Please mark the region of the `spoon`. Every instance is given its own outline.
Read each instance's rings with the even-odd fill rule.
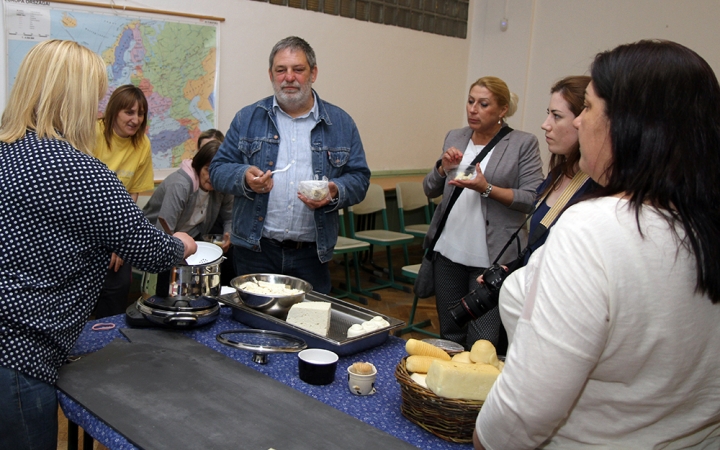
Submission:
[[[293,165],[294,161],[291,161],[288,165],[281,169],[278,169],[271,171],[271,175],[277,173],[283,172],[286,171]],[[253,179],[257,179],[260,177],[256,177]]]
[[[293,165],[294,161],[291,161],[288,165],[281,169],[277,169],[271,172],[271,174],[273,174],[283,172],[287,170]]]

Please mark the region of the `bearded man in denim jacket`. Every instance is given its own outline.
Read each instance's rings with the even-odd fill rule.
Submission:
[[[361,140],[355,123],[345,111],[320,99],[312,87],[318,72],[314,51],[306,41],[297,37],[288,37],[277,43],[271,51],[269,76],[276,94],[246,107],[237,113],[210,167],[211,181],[217,191],[234,194],[232,241],[234,248],[234,262],[237,275],[252,273],[276,273],[298,277],[312,284],[315,291],[328,294],[331,288],[329,266],[338,234],[339,209],[362,202],[368,189],[370,174]],[[329,195],[319,200],[310,199],[298,192],[299,181],[328,178]],[[270,172],[290,166],[287,170],[274,174]]]

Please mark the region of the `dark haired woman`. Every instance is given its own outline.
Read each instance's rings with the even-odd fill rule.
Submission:
[[[209,129],[202,132],[198,137],[197,141],[197,145],[198,151],[206,143],[212,140],[216,140],[222,143],[224,140],[224,134],[220,131],[216,129]]]
[[[101,161],[116,174],[127,190],[133,200],[137,201],[140,192],[153,190],[154,184],[150,141],[146,135],[148,103],[141,89],[133,85],[124,85],[115,89],[108,101],[103,117],[97,121],[97,129],[96,146],[93,152],[95,157]],[[95,319],[125,312],[132,279],[132,269],[130,265],[125,265],[122,259],[113,254],[104,285],[94,312]]]
[[[157,218],[163,218],[172,232],[183,231],[199,241],[203,235],[213,233],[213,228],[218,223],[222,224],[223,241],[221,246],[226,255],[230,248],[230,234],[232,226],[232,210],[234,196],[214,191],[209,174],[209,166],[222,141],[213,139],[207,141],[191,160],[184,160],[178,170],[170,174],[156,189],[143,210],[146,218],[158,228],[163,229]],[[227,286],[234,275],[232,264],[232,258],[228,257],[221,265],[221,283]],[[169,272],[158,274],[156,295],[165,296],[169,285]]]
[[[172,231],[182,231],[197,239],[209,233],[218,216],[223,222],[224,230],[223,250],[227,251],[230,245],[230,234],[232,223],[232,214],[233,196],[221,193],[214,190],[210,180],[209,171],[209,165],[221,143],[217,140],[208,140],[191,160],[184,160],[178,170],[170,174],[156,189],[143,210],[146,217],[160,229],[163,227],[157,222],[159,217],[163,218]]]
[[[549,230],[566,207],[575,203],[598,186],[591,178],[579,169],[580,149],[577,130],[573,124],[574,119],[583,111],[585,91],[590,81],[590,76],[568,76],[555,83],[551,89],[551,95],[546,118],[542,125],[551,156],[548,175],[536,192],[539,203],[530,220],[529,240],[523,264],[527,263],[531,254],[545,243]],[[512,343],[515,327],[521,311],[524,291],[522,269],[506,278],[500,293],[499,306],[500,316],[508,338],[508,343]]]
[[[533,449],[542,446],[564,449],[605,448],[720,448],[720,304],[720,209],[720,188],[716,181],[720,166],[720,84],[707,62],[688,48],[669,41],[640,41],[597,55],[591,69],[592,81],[586,91],[584,111],[575,120],[581,148],[580,168],[602,186],[593,197],[566,210],[525,270],[526,299],[502,375],[497,379],[477,418],[475,448]]]

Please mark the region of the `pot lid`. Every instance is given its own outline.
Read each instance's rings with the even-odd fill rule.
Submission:
[[[229,330],[218,334],[216,338],[219,342],[232,347],[240,349],[254,352],[253,361],[260,364],[265,364],[267,361],[267,354],[272,353],[285,353],[298,352],[308,347],[306,342],[300,338],[286,333],[266,330],[250,329],[238,329],[234,330]]]
[[[205,296],[201,296],[193,298],[183,297],[184,298],[152,296],[150,298],[142,300],[143,305],[149,308],[154,308],[169,311],[179,311],[186,312],[207,310],[217,307],[218,301],[213,297]]]

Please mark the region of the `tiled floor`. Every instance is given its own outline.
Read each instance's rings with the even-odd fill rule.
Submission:
[[[368,305],[360,305],[379,313],[408,322],[414,297],[412,293],[390,288],[386,288],[374,291],[382,297],[380,301],[372,299],[368,299]],[[427,319],[431,319],[431,326],[424,329],[435,333],[439,332],[437,315],[433,298],[419,300],[416,312],[415,322],[420,322]],[[337,258],[331,264],[331,273],[334,286],[338,286],[345,281],[345,272],[342,258]],[[67,420],[59,410],[59,421],[58,450],[67,450]],[[374,284],[370,279],[376,275],[369,272],[370,265],[366,260],[363,265],[369,270],[361,270],[361,283],[363,287],[370,287]],[[392,253],[395,275],[400,277],[400,269],[403,264],[403,253],[400,249]],[[416,264],[420,262],[422,254],[422,250],[418,244],[409,247],[410,264]],[[385,250],[374,253],[375,263],[380,266],[387,267],[386,263]],[[413,338],[422,339],[429,337],[423,334],[415,332],[411,332],[401,336],[405,339]],[[105,446],[95,442],[94,449],[105,450]],[[82,436],[79,440],[79,449],[83,450]],[[410,292],[412,288],[411,284],[405,284]]]

